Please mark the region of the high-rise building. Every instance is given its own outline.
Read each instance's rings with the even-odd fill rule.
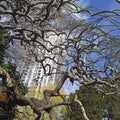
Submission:
[[[58,82],[60,74],[57,72],[61,69],[59,64],[55,63],[55,61],[59,63],[62,63],[63,62],[63,58],[60,53],[59,48],[58,48],[54,50],[53,50],[52,54],[48,52],[41,48],[41,46],[38,46],[37,50],[34,51],[38,53],[36,53],[38,58],[38,59],[42,60],[40,59],[47,58],[44,61],[44,68],[45,66],[44,70],[43,67],[41,63],[42,62],[36,62],[34,56],[28,56],[26,61],[23,61],[21,69],[22,69],[22,79],[23,79],[25,84],[29,87],[33,85],[37,86],[36,89],[37,93],[39,90],[41,85],[42,86],[52,85]],[[65,38],[65,36],[63,35],[58,35],[60,36],[54,35],[52,36],[47,37],[49,38],[45,38],[52,43],[52,46],[57,45],[59,45]],[[50,47],[50,45],[48,44],[46,45]],[[53,60],[50,58],[54,58],[54,60]]]

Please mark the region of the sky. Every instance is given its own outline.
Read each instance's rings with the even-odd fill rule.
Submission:
[[[78,0],[78,2],[83,8],[88,7],[92,7],[93,6],[99,10],[109,10],[116,9],[120,9],[120,4],[118,3],[114,0]],[[67,93],[75,91],[75,87],[76,89],[78,87],[78,83],[75,83],[73,86],[70,82],[66,82],[69,83],[64,86],[66,89],[65,89]],[[6,18],[7,17],[3,17],[1,21],[4,21]]]
[[[82,2],[82,3],[87,5],[87,7],[90,6],[88,7],[93,6],[100,10],[105,10],[118,9],[120,8],[120,4],[118,3],[114,0],[82,0]],[[80,1],[81,1],[81,0],[80,0]]]
[[[118,3],[114,0],[78,0],[79,5],[83,7],[84,8],[95,6],[94,7],[101,11],[106,10],[120,9],[120,4]],[[76,82],[72,85],[73,84],[68,81],[70,80],[66,81],[66,82],[63,87],[66,93],[68,93],[68,94],[75,91],[77,88],[78,90],[79,85],[78,82]]]

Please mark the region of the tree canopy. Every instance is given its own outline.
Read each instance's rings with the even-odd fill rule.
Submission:
[[[53,108],[62,105],[66,105],[68,106],[76,102],[80,105],[80,109],[85,120],[89,120],[85,110],[84,106],[78,98],[76,93],[72,101],[70,101],[66,98],[59,92],[66,80],[70,79],[70,82],[74,84],[75,80],[79,82],[79,86],[92,89],[97,92],[105,95],[103,96],[112,95],[116,95],[120,96],[120,87],[117,83],[120,81],[120,76],[115,74],[120,72],[120,41],[120,34],[119,36],[120,28],[120,9],[100,11],[93,7],[85,8],[80,7],[77,0],[72,0],[32,0],[0,0],[0,17],[1,15],[0,28],[2,30],[7,30],[7,33],[3,35],[4,41],[9,40],[11,46],[15,46],[15,49],[19,51],[22,54],[21,50],[19,50],[18,45],[22,47],[26,51],[28,51],[29,55],[32,55],[36,61],[40,63],[44,71],[43,75],[59,74],[59,81],[56,86],[54,90],[43,90],[44,98],[41,100],[33,97],[29,98],[16,92],[14,88],[16,85],[12,83],[12,79],[9,73],[1,65],[0,70],[0,76],[2,77],[3,81],[2,85],[5,86],[7,91],[9,95],[9,102],[21,106],[30,106],[33,111],[38,115],[36,119],[37,120],[41,119],[41,112],[43,111],[48,112],[51,120],[55,120],[54,115],[55,113]],[[50,102],[51,97],[55,97],[55,96],[59,96],[63,99],[61,102]],[[51,63],[46,63],[47,60],[53,61],[55,67],[51,68]],[[14,61],[18,57],[15,53],[11,58]],[[104,89],[103,85],[109,87],[109,89]],[[62,38],[55,41],[54,37]],[[26,59],[29,59],[29,56],[26,56]],[[41,54],[37,54],[39,50]],[[56,59],[59,57],[61,60]],[[2,41],[1,37],[0,41]]]

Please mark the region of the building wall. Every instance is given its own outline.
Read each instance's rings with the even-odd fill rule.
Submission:
[[[56,74],[56,72],[57,72],[61,69],[60,66],[50,59],[45,59],[44,64],[46,67],[46,74],[43,68],[42,67],[41,63],[35,61],[34,57],[33,56],[29,56],[31,57],[28,60],[28,61],[22,63],[24,64],[22,68],[22,79],[23,79],[25,84],[29,87],[33,85],[36,85],[37,86],[36,91],[38,92],[40,88],[40,86],[43,86],[52,85],[58,82],[60,74]],[[46,56],[52,58],[54,57],[57,62],[62,62],[63,60],[63,59],[59,53],[59,49],[55,49],[52,54],[48,52],[41,48],[41,46],[36,50],[35,50],[37,54],[37,57],[40,59],[44,59],[42,58]],[[59,36],[56,35],[52,36],[46,37],[46,40],[51,42],[52,44],[53,45],[59,45],[65,38],[66,37],[61,35]],[[54,46],[52,46],[51,46],[47,41],[47,46],[52,47]],[[52,74],[49,73],[54,73]],[[55,69],[56,68],[58,69]]]

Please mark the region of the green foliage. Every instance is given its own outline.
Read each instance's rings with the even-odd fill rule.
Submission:
[[[85,108],[87,114],[89,118],[89,119],[94,120],[102,119],[102,108],[104,108],[103,101],[104,103],[104,99],[102,99],[101,94],[97,94],[97,92],[96,92],[89,87],[85,88],[86,87],[83,87],[77,91],[76,90],[76,95],[77,93],[78,97],[83,104],[83,105]],[[81,109],[80,108],[78,104],[76,103],[71,106],[72,110],[72,113],[69,113],[68,116],[70,116],[71,120],[76,120],[81,119],[79,120],[84,120]],[[75,94],[71,94],[70,99],[73,99],[74,95]]]
[[[5,52],[6,48],[7,49],[9,45],[9,40],[5,39],[4,36],[6,34],[6,30],[2,29],[0,29],[0,65],[4,62]]]
[[[116,95],[112,96],[107,96],[105,100],[107,101],[105,101],[106,105],[106,110],[108,110],[104,112],[104,117],[107,117],[108,119],[115,120],[119,120],[120,118],[120,96],[114,96]]]
[[[106,106],[105,110],[103,114],[104,117],[106,117],[111,120],[119,120],[120,118],[120,95],[116,94],[118,95],[112,95],[106,96],[104,97],[105,101],[104,105],[105,103],[106,105]],[[104,91],[112,92],[116,90],[113,88],[110,89],[109,87],[105,86],[104,87]],[[114,80],[115,83],[115,85],[116,83],[119,88],[120,86],[120,78],[118,78],[118,80],[117,78],[115,82]],[[116,73],[116,77],[119,76],[119,73]]]
[[[20,73],[16,70],[17,68],[16,64],[8,62],[7,64],[2,64],[2,66],[9,74],[12,79],[13,77],[13,79],[15,82],[19,93],[23,95],[25,95],[28,91],[28,89],[26,85],[24,85],[21,79],[21,77]]]
[[[120,117],[120,96],[106,96],[101,93],[99,93],[99,94],[90,87],[81,87],[77,92],[76,90],[76,95],[77,93],[79,100],[83,103],[84,109],[85,107],[86,113],[87,115],[90,120],[101,120],[103,118],[109,118],[111,120],[118,120]],[[70,120],[76,120],[81,119],[79,120],[84,120],[81,109],[80,108],[78,104],[76,103],[74,103],[71,107],[72,112],[68,112],[67,119],[68,120],[69,120],[70,117]],[[70,99],[71,100],[73,99],[74,95],[75,94],[71,94]]]
[[[15,109],[14,108],[10,109],[9,110],[9,111],[0,107],[0,120],[13,120],[13,119],[15,115]]]

